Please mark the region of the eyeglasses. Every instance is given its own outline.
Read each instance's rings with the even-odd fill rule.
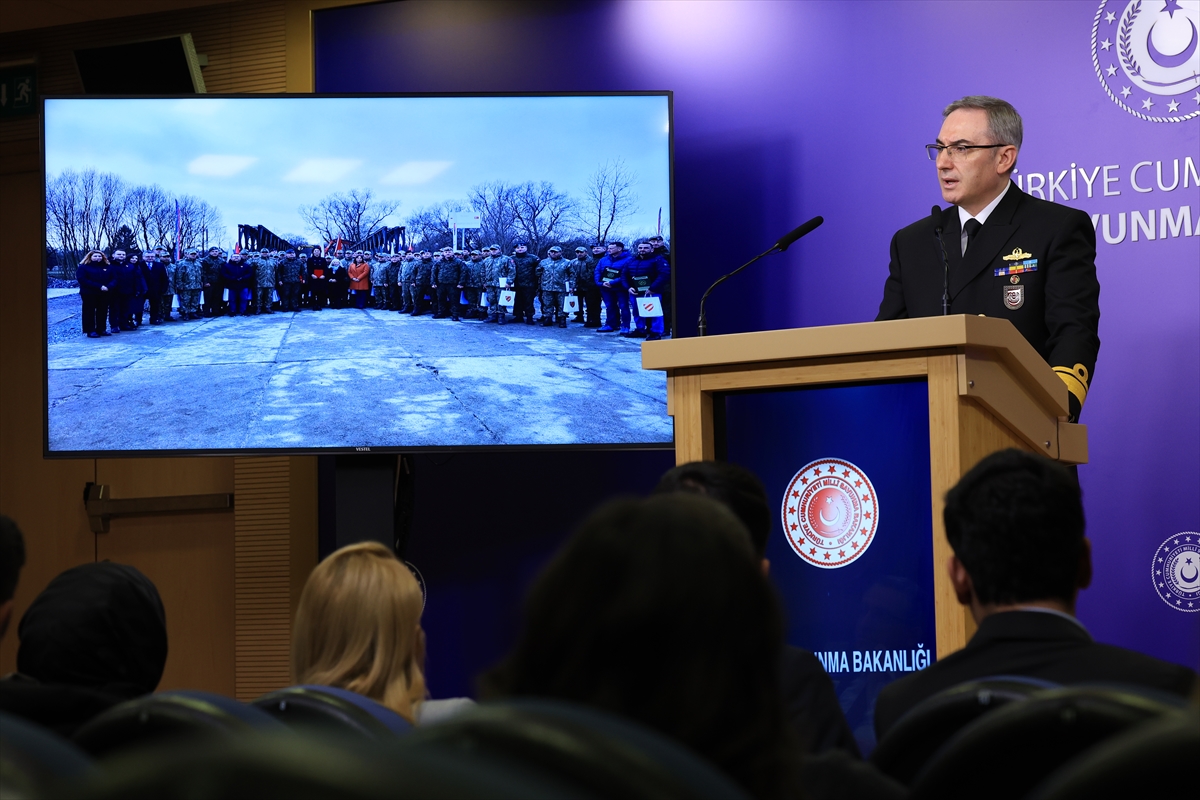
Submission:
[[[1006,144],[976,145],[964,145],[958,144],[950,145],[930,144],[925,146],[929,160],[936,161],[940,153],[945,151],[952,161],[956,161],[966,157],[971,150],[982,149],[990,149],[1010,146]]]

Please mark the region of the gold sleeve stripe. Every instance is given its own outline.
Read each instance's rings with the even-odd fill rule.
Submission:
[[[1078,363],[1071,367],[1059,366],[1052,368],[1065,384],[1068,390],[1079,402],[1081,408],[1084,404],[1088,391],[1089,372],[1084,365]]]

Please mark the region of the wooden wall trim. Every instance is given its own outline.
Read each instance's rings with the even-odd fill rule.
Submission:
[[[249,701],[290,684],[290,653],[292,606],[291,574],[291,459],[287,457],[238,457],[234,461],[235,507],[235,568],[234,575],[235,615],[235,695],[238,700]]]

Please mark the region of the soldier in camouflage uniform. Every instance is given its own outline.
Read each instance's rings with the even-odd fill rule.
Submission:
[[[253,298],[255,307],[255,313],[262,314],[272,313],[272,294],[276,281],[276,261],[270,257],[270,251],[264,247],[257,256],[251,260],[250,264],[254,270],[255,282],[255,289]]]
[[[414,308],[412,293],[412,283],[416,260],[415,254],[411,252],[406,254],[401,266],[399,276],[399,283],[401,294],[400,313],[411,313]]]
[[[375,254],[367,254],[370,264],[371,301],[370,308],[383,309],[386,305],[388,261],[382,252]]]
[[[589,256],[587,247],[581,246],[575,249],[575,258],[571,261],[574,271],[574,288],[580,304],[575,316],[576,321],[583,321],[586,327],[598,328],[600,324],[600,291],[594,280],[594,260]]]
[[[219,275],[220,267],[226,262],[226,257],[219,248],[214,246],[210,248],[202,260],[202,286],[203,298],[202,313],[209,317],[215,316],[221,313],[222,301],[222,287]]]
[[[306,264],[297,257],[295,250],[289,249],[278,266],[276,272],[277,284],[279,288],[281,307],[283,311],[299,312],[304,281],[307,270]]]
[[[399,253],[392,253],[389,257],[385,273],[386,281],[386,310],[397,311],[401,305],[401,288],[399,284],[403,256]]]
[[[174,286],[175,292],[179,297],[179,306],[180,320],[194,320],[200,318],[199,310],[200,293],[202,285],[203,268],[198,256],[198,251],[194,248],[188,248],[185,252],[185,257],[174,266]]]
[[[484,315],[480,312],[480,295],[483,284],[482,279],[483,261],[482,254],[477,250],[473,250],[467,260],[463,262],[461,281],[464,287],[464,294],[467,299],[464,316],[468,319],[475,319]]]
[[[437,308],[434,318],[444,319],[448,317],[455,321],[459,321],[459,299],[463,289],[462,278],[463,263],[454,256],[451,248],[443,248],[440,262],[435,265],[432,281],[432,288],[436,290]]]
[[[555,245],[550,248],[548,257],[539,263],[542,311],[541,326],[552,326],[557,319],[558,327],[567,328],[567,316],[561,307],[573,283],[574,271],[574,263],[562,258],[562,248]]]
[[[164,247],[156,247],[155,252],[157,262],[161,264],[166,274],[166,284],[161,299],[162,321],[176,321],[171,315],[172,305],[172,299],[175,294],[174,279],[174,267],[169,251]]]
[[[516,275],[516,267],[511,258],[502,254],[499,245],[489,246],[490,257],[486,261],[483,275],[487,293],[488,305],[488,315],[487,322],[505,324],[505,314],[504,307],[499,304],[500,294],[501,289],[513,289]]]
[[[429,251],[422,251],[420,260],[416,261],[414,265],[411,284],[413,304],[412,316],[419,316],[424,314],[427,309],[425,297],[430,291],[430,284],[432,279],[433,263],[433,254]]]

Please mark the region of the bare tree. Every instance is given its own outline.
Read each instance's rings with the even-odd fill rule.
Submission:
[[[173,202],[167,193],[158,185],[132,187],[126,197],[126,220],[137,236],[143,249],[147,250],[164,243],[163,229],[169,219],[173,220],[174,212]],[[170,226],[173,237],[173,221]]]
[[[610,235],[638,210],[637,197],[632,190],[637,180],[625,165],[621,158],[601,164],[590,178],[585,190],[580,216],[580,228],[590,236],[594,236],[594,242],[606,243]]]
[[[512,243],[517,237],[514,208],[516,188],[502,180],[477,185],[470,190],[469,199],[472,208],[480,217],[479,237],[488,244],[498,244],[506,254],[510,251]]]
[[[47,230],[54,244],[72,256],[79,256],[87,249],[111,244],[122,223],[126,186],[118,176],[90,169],[79,172],[68,169],[47,181]]]
[[[96,179],[96,225],[105,242],[111,247],[124,220],[128,187],[120,177],[111,173],[99,173]]]
[[[405,221],[405,225],[409,242],[415,246],[419,246],[425,249],[432,249],[452,245],[453,229],[450,219],[452,214],[467,210],[462,202],[454,200],[447,200],[414,211]]]
[[[576,211],[576,203],[564,193],[557,190],[549,181],[527,182],[515,187],[513,194],[513,213],[516,226],[528,241],[532,253],[542,254],[542,247],[564,234]]]
[[[348,243],[356,243],[370,235],[390,216],[400,207],[399,201],[376,199],[371,189],[354,189],[344,194],[333,193],[312,206],[299,206],[299,212],[311,231],[321,237],[325,243],[340,237]]]

